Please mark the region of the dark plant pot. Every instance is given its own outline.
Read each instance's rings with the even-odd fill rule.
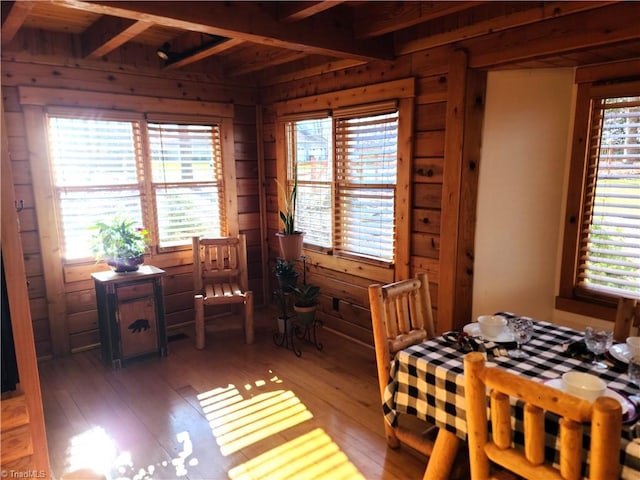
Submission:
[[[281,257],[288,261],[292,261],[299,260],[302,254],[303,239],[304,235],[303,232],[298,232],[286,235],[281,232],[277,232],[276,235],[278,237],[281,255]]]
[[[113,268],[114,272],[119,273],[130,272],[134,272],[138,270],[140,265],[142,265],[144,261],[144,255],[139,255],[141,256],[125,259],[110,259],[105,262]]]
[[[285,275],[280,275],[276,274],[280,288],[284,292],[291,292],[295,288],[297,284],[298,274],[297,272],[293,272],[292,274],[284,276]]]
[[[296,313],[299,320],[302,324],[308,325],[312,324],[315,320],[317,305],[306,307],[302,307],[294,305],[294,310]]]

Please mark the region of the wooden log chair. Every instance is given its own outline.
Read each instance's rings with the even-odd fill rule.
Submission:
[[[435,336],[434,322],[427,273],[420,273],[414,278],[385,285],[373,284],[368,287],[381,402],[384,402],[384,392],[389,380],[391,363],[397,352],[412,345],[420,343],[427,338]],[[398,448],[401,442],[428,456],[432,454],[436,427],[423,422],[423,432],[401,426],[392,426],[384,419],[385,434],[390,448]]]
[[[620,297],[618,301],[615,320],[613,336],[616,342],[624,343],[629,336],[633,336],[633,333],[638,334],[637,329],[640,323],[640,302],[636,299]],[[636,329],[634,333],[634,328]]]
[[[244,330],[246,343],[250,344],[254,342],[253,297],[252,292],[248,290],[248,284],[246,238],[243,233],[235,237],[209,238],[193,237],[193,265],[195,317],[196,348],[201,349],[205,348],[205,334],[204,305],[210,305],[244,304]]]
[[[473,352],[465,355],[464,364],[466,413],[471,480],[484,480],[492,477],[492,462],[524,478],[549,480],[558,479],[570,480],[582,478],[583,423],[591,423],[591,440],[589,452],[589,479],[602,480],[618,479],[620,472],[620,443],[622,423],[622,408],[617,400],[607,397],[600,397],[593,403],[499,368],[486,368],[483,353]],[[560,415],[560,452],[559,469],[545,462],[545,410]],[[524,449],[518,449],[513,446],[510,397],[524,400]],[[488,432],[487,397],[490,388],[490,412],[492,439]]]

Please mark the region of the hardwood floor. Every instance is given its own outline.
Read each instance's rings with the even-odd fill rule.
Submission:
[[[52,470],[56,476],[82,468],[91,468],[115,479],[285,479],[321,478],[340,479],[421,479],[427,459],[405,448],[397,450],[388,449],[384,438],[377,386],[374,351],[322,329],[319,334],[325,350],[319,351],[309,344],[302,344],[302,357],[298,358],[289,350],[276,347],[272,340],[270,312],[264,311],[259,325],[269,325],[256,331],[256,344],[246,346],[241,330],[207,334],[207,348],[202,351],[195,350],[193,336],[170,341],[168,357],[141,360],[117,371],[102,365],[99,349],[41,363],[40,374]]]

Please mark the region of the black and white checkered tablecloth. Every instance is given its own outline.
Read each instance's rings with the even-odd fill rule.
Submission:
[[[463,354],[440,336],[420,344],[412,346],[398,352],[391,366],[390,380],[386,390],[383,408],[386,420],[394,426],[399,413],[410,414],[443,428],[466,440],[466,425],[463,368]],[[571,370],[593,372],[589,363],[569,357],[562,345],[581,340],[584,333],[572,329],[537,320],[532,339],[523,347],[531,356],[525,359],[513,359],[509,357],[497,357],[489,363],[517,374],[541,381],[559,378],[564,373]],[[640,443],[632,441],[632,423],[623,425],[621,453],[622,479],[640,479]],[[607,371],[598,375],[607,382],[609,388],[628,396],[638,393],[638,389],[625,374],[612,371]],[[558,463],[558,442],[557,431],[552,426],[547,435],[547,460]],[[521,408],[514,408],[514,442],[521,445],[523,441]],[[585,445],[589,445],[587,437]]]

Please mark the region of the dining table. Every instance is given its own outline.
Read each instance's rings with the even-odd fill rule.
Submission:
[[[463,360],[465,354],[450,337],[439,336],[400,350],[392,361],[389,381],[384,394],[383,409],[386,421],[395,427],[399,414],[410,414],[439,427],[434,449],[438,452],[438,444],[450,446],[439,450],[445,454],[431,456],[424,478],[447,478],[455,460],[455,450],[467,440],[467,427],[465,413],[464,373]],[[640,479],[640,439],[636,438],[640,432],[640,425],[636,427],[640,413],[640,406],[634,401],[639,398],[640,390],[627,376],[623,357],[610,358],[610,368],[604,371],[594,370],[587,355],[576,355],[574,347],[583,343],[584,333],[572,328],[534,319],[532,338],[521,347],[530,355],[525,358],[515,358],[505,355],[505,347],[512,347],[512,338],[497,338],[508,343],[488,342],[481,338],[477,329],[464,328],[472,337],[476,335],[477,344],[488,347],[488,366],[496,366],[527,378],[561,388],[561,376],[567,371],[579,371],[595,374],[607,383],[606,394],[619,400],[623,408],[623,421],[620,454],[620,479]],[[548,428],[545,438],[545,460],[559,466],[558,418],[548,412],[546,417]],[[522,402],[513,400],[512,417],[515,445],[524,445]],[[588,471],[588,457],[586,449],[583,455],[583,475]],[[589,447],[589,429],[585,427],[583,446]],[[518,315],[507,312],[499,312],[509,319]]]

